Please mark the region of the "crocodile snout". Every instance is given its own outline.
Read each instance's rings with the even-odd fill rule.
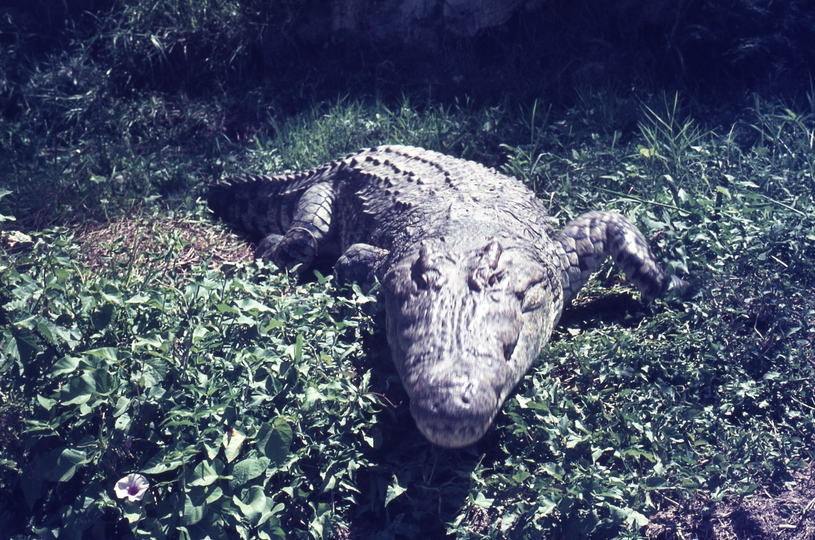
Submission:
[[[460,448],[473,443],[480,439],[489,427],[500,407],[500,397],[493,384],[475,379],[467,379],[451,384],[442,385],[436,384],[424,384],[416,385],[411,400],[411,413],[420,432],[433,443],[445,448]]]

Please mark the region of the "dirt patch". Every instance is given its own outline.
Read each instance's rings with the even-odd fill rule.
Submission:
[[[697,499],[681,504],[665,500],[666,508],[656,514],[646,528],[646,537],[655,540],[812,540],[815,536],[815,469],[811,466],[792,474],[794,485],[773,495],[767,489],[759,490],[740,501],[729,501],[718,503]]]
[[[133,273],[184,274],[208,260],[211,267],[217,267],[226,264],[251,261],[254,257],[251,247],[248,243],[208,221],[169,217],[144,216],[137,218],[121,219],[105,224],[89,225],[80,230],[75,237],[86,264],[91,268],[97,270],[123,271]]]

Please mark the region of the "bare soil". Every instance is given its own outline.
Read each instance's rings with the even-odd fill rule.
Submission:
[[[85,227],[77,233],[76,238],[88,266],[96,270],[121,268],[132,272],[156,272],[185,273],[209,258],[212,267],[251,261],[254,257],[252,248],[247,242],[236,239],[234,234],[214,225],[209,221],[175,218],[154,219],[146,216],[139,218],[123,218],[104,224],[96,224]]]
[[[645,534],[648,539],[659,540],[815,540],[815,468],[810,466],[792,474],[793,482],[787,483],[787,488],[773,494],[767,489],[757,490],[754,494],[739,501],[729,501],[714,503],[701,499],[695,499],[683,504],[664,501],[667,507],[652,517]]]

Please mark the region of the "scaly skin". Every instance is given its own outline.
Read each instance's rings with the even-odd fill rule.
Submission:
[[[280,177],[253,177],[210,186],[208,201],[216,215],[259,240],[258,255],[270,258],[279,266],[307,270],[318,257],[337,257],[335,272],[341,281],[381,282],[386,307],[387,333],[395,365],[411,401],[411,412],[420,431],[432,442],[445,448],[459,448],[478,441],[486,432],[506,398],[537,357],[566,305],[605,258],[611,255],[648,301],[676,284],[660,269],[640,232],[624,216],[609,212],[592,212],[576,218],[556,238],[542,202],[520,182],[476,163],[413,147],[392,146],[366,149],[313,170]]]

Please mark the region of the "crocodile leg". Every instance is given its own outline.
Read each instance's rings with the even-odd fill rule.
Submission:
[[[565,303],[570,302],[592,274],[608,256],[612,257],[618,265],[641,292],[647,302],[663,294],[669,287],[678,285],[682,282],[675,278],[670,278],[658,265],[644,237],[630,221],[618,213],[597,211],[584,214],[567,224],[556,238],[556,245],[562,268],[562,278]]]
[[[334,272],[339,283],[343,283],[358,282],[366,291],[373,283],[375,272],[381,262],[382,263],[388,254],[388,250],[382,249],[368,244],[358,243],[350,246],[338,260],[334,266]]]
[[[256,251],[257,256],[271,259],[279,267],[288,269],[300,263],[302,271],[310,268],[319,252],[331,244],[334,235],[331,234],[331,222],[334,199],[334,193],[332,183],[322,182],[309,187],[300,197],[292,220],[284,235],[276,234],[269,234],[261,240]]]

